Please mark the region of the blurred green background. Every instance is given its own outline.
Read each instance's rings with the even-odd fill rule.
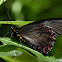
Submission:
[[[8,0],[0,6],[0,18],[1,22],[3,20],[9,20],[7,14],[7,10],[8,10],[12,21],[13,20],[17,20],[15,21],[21,20],[19,21],[23,20],[21,21],[26,20],[30,20],[28,21],[33,20],[34,20],[34,21],[43,19],[52,18],[62,18],[62,0]]]
[[[12,21],[35,21],[44,19],[53,18],[62,18],[62,0],[8,0],[1,5],[0,6],[0,21],[9,21],[10,20],[8,16],[7,11],[9,12],[10,17]],[[62,50],[62,41],[61,43],[62,40],[61,38],[60,42],[58,39],[55,46],[57,48],[53,48],[53,50],[51,51],[54,55],[56,58],[62,58],[62,54],[61,56]],[[0,25],[0,36],[4,36],[4,34],[8,32],[10,28],[10,25]],[[25,56],[26,60],[28,60],[28,57],[27,56],[29,56],[30,57],[29,61],[26,62],[32,61],[31,60],[31,59],[34,61],[32,62],[36,62],[36,58],[34,59],[33,57],[33,60],[31,56],[30,56],[25,53],[25,54],[23,54],[24,56],[26,54],[27,55],[26,58]],[[23,62],[25,61],[20,61]],[[62,39],[62,36],[61,37]]]

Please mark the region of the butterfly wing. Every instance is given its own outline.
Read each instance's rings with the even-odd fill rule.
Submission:
[[[48,22],[47,20],[37,21],[36,22],[26,25],[20,28],[19,28],[20,31],[19,31],[23,37],[26,39],[27,44],[32,48],[40,51],[42,54],[47,54],[51,49],[53,47],[53,43],[55,40],[53,39],[54,38],[54,33],[56,35],[56,37],[59,35],[57,31],[60,30],[59,32],[60,32],[60,34],[62,33],[62,29],[59,28],[62,26],[62,21],[61,20],[51,20],[51,21],[49,20]],[[53,33],[53,32],[55,32]],[[27,40],[29,40],[27,41]],[[30,41],[28,42],[28,41]],[[60,25],[59,25],[60,24]]]
[[[52,21],[47,21],[44,23],[47,27],[51,27],[52,28],[52,32],[56,33],[55,34],[55,38],[62,34],[62,20],[50,20]]]

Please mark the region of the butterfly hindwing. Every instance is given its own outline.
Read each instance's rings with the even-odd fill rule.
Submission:
[[[20,29],[20,32],[23,37],[28,40],[30,45],[28,46],[32,46],[33,50],[34,49],[33,45],[34,46],[38,49],[36,50],[40,49],[40,52],[43,53],[47,54],[53,46],[52,44],[53,40],[52,42],[53,37],[52,39],[53,34],[50,29],[43,24],[41,23],[35,23],[37,24],[33,23],[35,24],[30,24],[25,26]],[[51,34],[52,34],[52,35],[51,36]]]
[[[46,26],[48,26],[52,28],[52,32],[56,33],[55,34],[55,38],[59,36],[61,33],[62,35],[62,20],[53,20],[51,21],[47,21],[46,24],[47,22]]]

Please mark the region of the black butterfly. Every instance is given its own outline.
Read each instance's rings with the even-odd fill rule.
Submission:
[[[11,26],[11,30],[10,28],[11,32],[11,38],[13,36],[19,40],[21,41],[19,42],[24,42],[26,44],[31,48],[36,50],[42,53],[42,54],[46,54],[52,49],[53,45],[53,44],[56,40],[54,39],[57,37],[61,34],[62,34],[62,20],[58,19],[44,19],[46,20],[42,20],[31,23],[21,27],[22,28],[16,28]]]

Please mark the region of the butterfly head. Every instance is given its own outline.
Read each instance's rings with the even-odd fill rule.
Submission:
[[[10,31],[15,32],[16,32],[16,27],[12,27],[11,25]]]
[[[19,31],[20,30],[16,29],[16,27],[12,27],[12,25],[10,29],[11,33],[11,37],[19,36]]]

